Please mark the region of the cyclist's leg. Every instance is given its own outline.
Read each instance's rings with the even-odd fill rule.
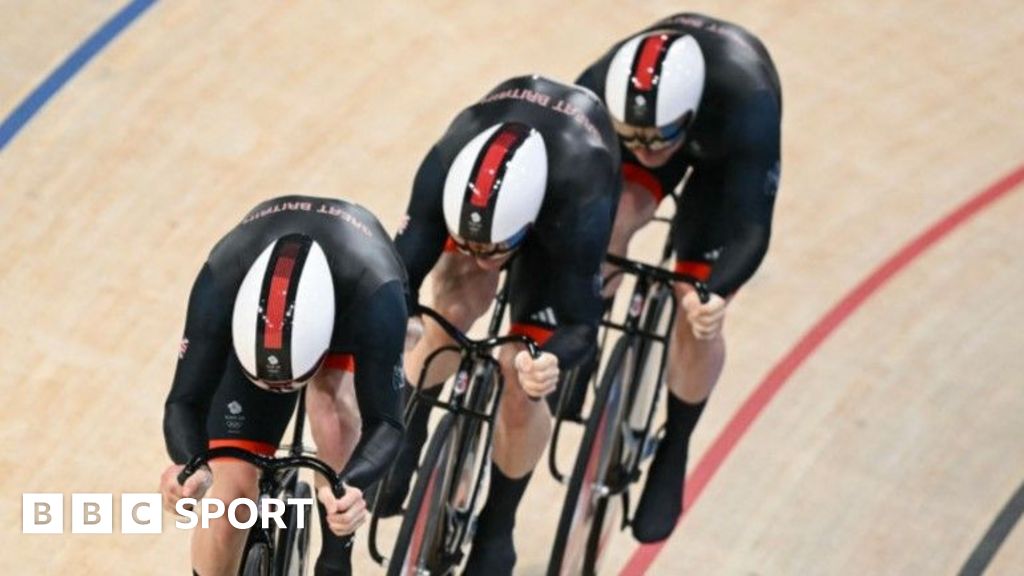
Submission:
[[[647,182],[654,177],[647,178],[638,177],[637,174],[651,174],[638,167],[635,171],[628,171],[617,211],[609,244],[608,253],[626,257],[629,243],[633,235],[647,224],[653,218],[664,195],[659,184],[655,181]],[[622,281],[621,275],[617,275],[606,284],[603,291],[603,297],[607,299],[611,298]],[[606,278],[615,268],[605,264],[603,273]],[[635,174],[631,179],[628,174]]]
[[[501,401],[496,425],[493,458],[498,465],[510,477],[517,478],[526,476],[534,469],[549,439],[551,428],[551,413],[546,402],[538,402],[528,397],[518,382],[518,375],[514,365],[514,356],[525,348],[519,345],[510,345],[503,347],[499,357],[505,382],[504,392]],[[537,339],[542,329],[531,326],[530,335]]]
[[[530,400],[519,384],[513,360],[522,346],[504,346],[499,355],[505,384],[496,424],[492,457],[491,482],[487,499],[478,519],[477,530],[466,569],[466,574],[511,574],[516,559],[512,537],[516,512],[531,475],[548,442],[551,429],[551,415],[547,403]],[[549,292],[539,278],[537,266],[531,265],[528,253],[523,252],[510,268],[511,332],[528,335],[542,344],[553,331],[555,318],[545,297]]]
[[[681,513],[689,439],[701,415],[708,397],[721,373],[725,356],[725,343],[722,334],[711,340],[697,340],[681,306],[683,296],[694,289],[688,285],[680,284],[675,287],[679,305],[670,345],[666,380],[668,385],[666,431],[647,475],[644,491],[638,505],[633,525],[634,536],[643,543],[664,540],[670,535]],[[676,271],[706,280],[722,245],[720,230],[716,229],[716,223],[721,221],[712,191],[718,188],[719,173],[711,170],[696,170],[692,176],[679,206],[673,241],[677,259]]]
[[[476,320],[488,310],[495,296],[499,275],[498,271],[484,270],[477,265],[474,259],[453,250],[445,250],[431,275],[433,286],[433,298],[432,307],[460,330],[468,331]],[[406,354],[404,367],[409,379],[418,378],[427,358],[434,350],[452,343],[446,333],[430,319],[424,321],[424,333],[417,345]],[[433,387],[443,382],[457,369],[458,355],[443,355],[434,361],[423,384]]]
[[[317,447],[317,456],[336,470],[340,470],[346,465],[354,450],[361,434],[361,420],[354,387],[354,361],[352,355],[331,353],[325,362],[325,366],[310,383],[307,389],[307,411],[311,434]],[[351,566],[352,539],[337,536],[328,528],[325,508],[317,497],[318,515],[322,539],[322,544],[314,569],[315,576],[347,576],[352,573]],[[315,475],[316,494],[327,482],[321,475]]]
[[[546,402],[531,401],[519,386],[512,358],[522,348],[518,346],[505,346],[500,355],[505,386],[495,427],[490,482],[487,498],[478,518],[477,527],[465,574],[511,575],[516,561],[513,534],[517,509],[529,482],[533,469],[539,460],[548,441],[551,427],[551,416]]]
[[[494,298],[500,271],[482,270],[473,259],[454,250],[445,250],[432,274],[434,309],[462,331],[468,331],[475,321],[488,310]],[[409,488],[411,477],[418,464],[421,450],[426,440],[430,406],[420,402],[412,413],[395,466],[382,485],[382,492],[375,511],[384,517],[398,514]],[[428,356],[439,348],[452,343],[447,334],[434,322],[425,319],[423,336],[414,348],[406,354],[404,366],[407,380],[405,388],[406,402],[411,398],[411,381],[418,379]],[[423,381],[423,393],[436,398],[440,393],[442,384],[457,369],[459,358],[457,354],[442,354],[432,362],[430,372]]]
[[[672,336],[671,349],[667,371],[667,380],[670,392],[679,399],[690,404],[697,404],[706,401],[718,380],[724,365],[726,346],[724,336],[721,332],[714,338],[709,340],[699,340],[694,337],[692,329],[682,310],[677,310],[677,317]],[[676,290],[679,301],[692,288],[685,286]],[[726,301],[732,301],[730,296]]]
[[[205,576],[234,576],[238,571],[247,534],[245,530],[239,530],[230,525],[226,515],[210,520],[209,529],[196,528],[193,533],[191,542],[192,564],[195,571]],[[227,507],[233,501],[240,498],[246,498],[255,502],[258,496],[257,485],[259,470],[249,463],[238,460],[218,459],[209,463],[215,481],[205,497],[221,500]],[[239,521],[248,520],[247,507],[239,507],[237,513]]]
[[[207,429],[210,446],[235,446],[266,455],[273,455],[294,409],[298,393],[280,394],[259,389],[245,377],[233,354],[211,404],[207,422]],[[211,520],[209,529],[196,528],[192,538],[192,560],[194,569],[204,576],[233,576],[237,574],[246,537],[246,531],[235,529],[225,516]],[[219,499],[227,506],[236,499],[245,498],[255,501],[258,495],[258,470],[250,464],[235,459],[218,459],[209,463],[213,476],[213,483],[207,497]],[[238,519],[243,520],[247,507],[238,507]]]

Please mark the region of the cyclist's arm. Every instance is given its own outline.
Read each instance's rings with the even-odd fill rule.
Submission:
[[[395,245],[401,259],[407,270],[409,281],[409,299],[407,304],[410,311],[418,301],[419,289],[423,281],[441,255],[447,235],[442,206],[444,182],[444,170],[437,149],[432,148],[421,164],[415,178],[405,220],[395,239]]]
[[[379,287],[365,304],[361,303],[354,324],[359,331],[356,356],[355,389],[362,422],[362,433],[351,458],[341,472],[342,479],[348,484],[364,490],[380,478],[396,456],[404,430],[400,389],[404,381],[401,361],[407,318],[404,290],[400,282],[394,281]]]
[[[542,348],[558,357],[560,368],[565,369],[573,366],[581,360],[595,341],[602,312],[600,270],[610,237],[621,188],[621,180],[616,169],[601,166],[588,171],[591,176],[584,202],[573,207],[574,214],[572,230],[561,239],[564,243],[561,250],[548,249],[549,258],[547,284],[553,295],[553,307],[559,326]]]
[[[178,464],[187,462],[188,458],[207,449],[206,419],[210,404],[230,353],[230,317],[231,303],[216,286],[208,266],[204,265],[193,286],[189,301],[184,335],[179,352],[179,359],[171,389],[166,400],[163,425],[166,447],[171,459]]]
[[[720,259],[714,266],[707,285],[710,291],[723,296],[732,294],[754,274],[766,254],[770,238],[773,209],[779,178],[779,159],[780,122],[774,97],[766,91],[753,97],[743,114],[737,116],[736,123],[729,131],[737,136],[737,145],[727,163],[722,192],[731,232]]]

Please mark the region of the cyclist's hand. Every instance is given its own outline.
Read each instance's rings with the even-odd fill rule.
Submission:
[[[702,304],[696,291],[690,291],[683,296],[682,304],[694,335],[699,340],[710,340],[715,338],[721,331],[725,316],[727,301],[719,295],[713,293],[709,295],[709,302]]]
[[[160,487],[165,508],[169,511],[174,511],[178,500],[187,497],[201,499],[212,483],[213,477],[209,467],[203,466],[187,479],[184,485],[178,484],[177,477],[185,466],[175,464],[168,467],[161,476]]]
[[[335,498],[329,486],[323,484],[318,491],[318,498],[327,511],[327,525],[336,536],[345,536],[354,533],[365,521],[367,517],[367,506],[360,489],[346,485],[344,496],[339,499]]]
[[[538,358],[532,358],[528,352],[524,350],[515,355],[514,362],[520,384],[526,393],[532,398],[541,398],[553,392],[556,388],[560,372],[557,358],[554,354],[547,352],[542,352]]]
[[[404,349],[407,352],[413,349],[418,343],[423,336],[424,326],[422,319],[418,316],[410,316],[408,320],[407,329],[405,340]]]

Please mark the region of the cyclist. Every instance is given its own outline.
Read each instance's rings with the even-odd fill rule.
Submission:
[[[656,454],[633,523],[634,536],[643,543],[667,539],[682,512],[682,497],[689,438],[724,365],[725,347],[722,328],[729,300],[758,268],[767,250],[780,169],[781,88],[778,75],[763,43],[738,25],[698,14],[686,13],[668,17],[616,44],[582,74],[576,82],[596,92],[607,105],[621,143],[622,169],[625,182],[609,251],[624,256],[631,236],[652,218],[661,200],[685,182],[673,229],[677,271],[706,281],[712,294],[709,302],[702,305],[691,286],[679,286],[681,308],[673,335],[668,375],[669,391],[667,433]],[[605,295],[615,291],[611,282]]]
[[[366,515],[362,491],[378,479],[397,451],[403,430],[401,418],[401,356],[406,330],[407,277],[388,235],[370,211],[347,201],[303,196],[285,196],[260,203],[214,247],[193,285],[176,373],[165,405],[164,430],[167,451],[173,461],[160,478],[166,507],[172,508],[180,497],[200,498],[206,492],[226,503],[241,497],[256,500],[258,469],[244,461],[218,458],[179,486],[176,477],[190,457],[211,447],[234,446],[273,456],[288,423],[302,386],[306,383],[308,417],[319,457],[339,471],[346,484],[346,495],[337,501],[319,476],[318,497],[323,543],[315,574],[330,576],[350,573],[350,538],[342,538],[360,526]],[[192,535],[193,572],[205,576],[237,574],[246,536],[221,517]]]
[[[515,561],[512,533],[515,513],[532,472],[548,440],[551,424],[547,403],[530,401],[553,392],[560,372],[580,361],[594,343],[601,314],[600,268],[607,246],[621,185],[618,150],[608,113],[591,92],[538,76],[522,76],[502,82],[479,101],[460,113],[422,161],[414,182],[405,222],[395,243],[410,276],[411,302],[416,303],[421,282],[433,270],[433,307],[464,332],[487,310],[494,299],[501,267],[508,266],[512,333],[530,335],[544,352],[534,360],[521,348],[504,347],[499,356],[507,383],[496,424],[489,496],[480,515],[466,571],[470,574],[510,574]],[[426,437],[429,408],[421,403],[409,421],[405,444],[377,509],[382,515],[398,514]],[[406,375],[419,376],[427,355],[449,342],[447,335],[431,322],[424,328],[418,318],[409,319],[414,341],[421,331],[423,336],[405,358]],[[425,382],[426,393],[435,396],[458,365],[455,355],[443,355],[433,364]]]

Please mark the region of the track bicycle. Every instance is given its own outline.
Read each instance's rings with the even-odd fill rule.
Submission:
[[[262,501],[268,498],[288,499],[293,498],[313,498],[310,484],[299,479],[299,468],[310,469],[327,479],[336,498],[341,498],[344,493],[342,481],[329,465],[313,456],[314,452],[305,449],[302,441],[305,417],[305,393],[300,392],[295,418],[292,443],[281,447],[287,453],[279,457],[268,457],[235,447],[216,447],[194,456],[177,476],[180,485],[197,470],[211,460],[219,458],[238,458],[260,468],[258,510],[262,510]],[[248,532],[239,572],[239,576],[303,576],[306,570],[309,548],[311,507],[288,506],[283,516],[283,527],[277,527],[276,522],[269,522],[265,528],[257,513],[257,521]]]
[[[635,279],[625,320],[619,323],[606,319],[601,323],[605,327],[602,348],[609,330],[620,332],[597,383],[588,415],[579,419],[585,423],[584,435],[568,482],[568,487],[547,572],[549,576],[561,575],[596,574],[610,538],[616,530],[626,529],[630,521],[629,487],[640,480],[641,465],[654,455],[660,440],[660,432],[651,429],[662,391],[668,349],[678,304],[673,284],[679,282],[691,284],[697,291],[701,302],[707,302],[709,296],[706,285],[698,279],[644,263],[608,254],[606,260],[616,268],[611,277],[624,274],[634,275]],[[662,256],[662,266],[670,260],[672,253],[670,232]],[[552,474],[561,476],[551,459]],[[663,222],[672,222],[666,218],[657,218]]]
[[[482,506],[481,495],[489,477],[494,425],[504,384],[501,366],[492,353],[498,347],[514,343],[524,345],[531,356],[537,357],[539,352],[534,340],[522,335],[498,336],[508,300],[507,280],[498,293],[487,336],[478,340],[470,339],[438,313],[430,308],[419,306],[418,311],[435,321],[456,344],[438,348],[427,357],[406,412],[407,420],[420,401],[446,412],[432,433],[417,471],[417,475],[390,558],[385,559],[376,541],[379,518],[376,514],[371,518],[369,541],[371,558],[386,566],[388,575],[438,576],[453,573],[463,561],[474,534],[477,516]],[[459,353],[460,360],[447,401],[433,398],[420,393],[431,363],[442,353]]]

